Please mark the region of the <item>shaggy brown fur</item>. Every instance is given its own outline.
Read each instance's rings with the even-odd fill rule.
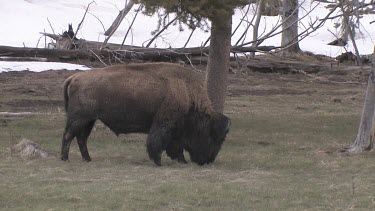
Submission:
[[[96,120],[100,120],[116,134],[125,133],[148,133],[147,144],[147,150],[150,157],[157,165],[161,164],[160,160],[162,151],[166,150],[168,156],[182,163],[186,162],[182,152],[185,148],[190,154],[192,161],[201,164],[212,162],[215,158],[228,131],[230,122],[228,118],[221,114],[215,113],[212,108],[205,89],[203,80],[200,74],[178,65],[166,63],[150,63],[148,64],[134,64],[123,66],[114,66],[101,69],[95,69],[73,75],[66,80],[64,86],[64,96],[67,115],[67,123],[62,142],[62,160],[67,160],[71,141],[76,136],[83,159],[87,161],[91,160],[87,148],[87,139]]]

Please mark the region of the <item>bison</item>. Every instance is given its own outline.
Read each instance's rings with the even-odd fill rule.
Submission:
[[[170,158],[181,163],[187,163],[182,152],[185,150],[189,153],[191,161],[201,165],[210,163],[214,161],[229,130],[230,124],[230,118],[220,113],[214,112],[207,94],[201,74],[176,64],[160,63],[149,63],[147,64],[133,64],[107,67],[78,73],[71,76],[64,82],[64,97],[67,120],[62,140],[61,160],[68,160],[69,148],[72,141],[76,137],[83,160],[91,161],[87,146],[87,140],[96,120],[100,120],[117,135],[131,133],[148,133],[146,145],[148,154],[157,166],[161,166],[161,156],[164,149]]]

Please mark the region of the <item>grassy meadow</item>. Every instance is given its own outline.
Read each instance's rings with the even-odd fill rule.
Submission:
[[[162,167],[156,167],[148,158],[145,147],[145,135],[134,134],[115,136],[98,121],[88,141],[88,147],[93,161],[89,163],[82,162],[76,141],[72,143],[69,162],[63,162],[58,159],[22,159],[9,152],[8,147],[19,142],[23,137],[38,142],[43,149],[59,155],[60,147],[65,118],[60,105],[41,109],[39,114],[24,116],[0,116],[0,210],[262,210],[375,210],[375,152],[369,152],[351,156],[340,154],[339,150],[354,140],[357,131],[365,88],[364,84],[335,84],[312,81],[306,76],[256,73],[246,76],[241,75],[231,76],[225,112],[232,119],[232,128],[214,164],[201,167],[191,162],[186,165],[181,165],[164,156],[162,160]],[[8,101],[15,102],[13,98],[3,95],[0,99],[2,111],[14,110],[23,111],[28,110],[23,108],[14,108]],[[52,96],[34,96],[39,100],[60,100],[60,95]],[[18,98],[34,99],[28,94],[19,94]]]

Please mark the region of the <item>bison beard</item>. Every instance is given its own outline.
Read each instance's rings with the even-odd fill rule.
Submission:
[[[99,119],[115,133],[148,133],[147,142],[147,153],[157,166],[161,166],[161,155],[164,150],[171,159],[183,163],[187,163],[183,154],[184,149],[188,152],[192,161],[200,165],[207,164],[214,161],[229,129],[230,123],[229,118],[222,114],[214,112],[207,95],[201,75],[193,71],[174,64],[162,63],[152,63],[148,64],[137,64],[122,66],[115,66],[76,74],[68,78],[64,84],[65,107],[67,114],[67,121],[62,140],[61,159],[68,160],[69,148],[72,141],[76,137],[82,157],[86,161],[91,161],[87,146],[87,139],[95,123]]]

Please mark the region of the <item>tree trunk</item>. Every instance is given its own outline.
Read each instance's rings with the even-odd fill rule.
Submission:
[[[287,48],[282,52],[287,53],[298,53],[300,50],[298,42],[298,0],[283,0],[282,21],[283,21],[282,26],[282,31],[281,46]]]
[[[351,153],[359,153],[365,150],[369,150],[373,149],[375,133],[375,47],[374,52],[372,58],[372,70],[368,80],[368,82],[365,100],[361,118],[359,127],[357,135],[355,140],[353,144],[346,148],[344,151]]]
[[[207,73],[206,78],[208,95],[211,101],[213,107],[216,112],[223,112],[226,93],[227,83],[227,76],[229,68],[230,53],[231,45],[231,39],[232,17],[230,13],[226,14],[221,14],[211,18],[211,36],[210,45],[209,58],[207,66]]]
[[[257,8],[257,12],[255,21],[253,29],[253,35],[252,40],[253,42],[252,47],[256,47],[259,43],[255,41],[258,39],[258,34],[259,26],[262,15],[265,8],[265,4],[264,0],[259,0],[258,3]],[[253,58],[255,56],[255,52],[251,52],[250,54]]]
[[[343,16],[340,29],[339,33],[339,37],[337,38],[339,38],[345,42],[346,44],[348,41],[349,36],[348,29],[349,25],[347,18],[348,17],[344,10],[342,10],[343,14]]]

